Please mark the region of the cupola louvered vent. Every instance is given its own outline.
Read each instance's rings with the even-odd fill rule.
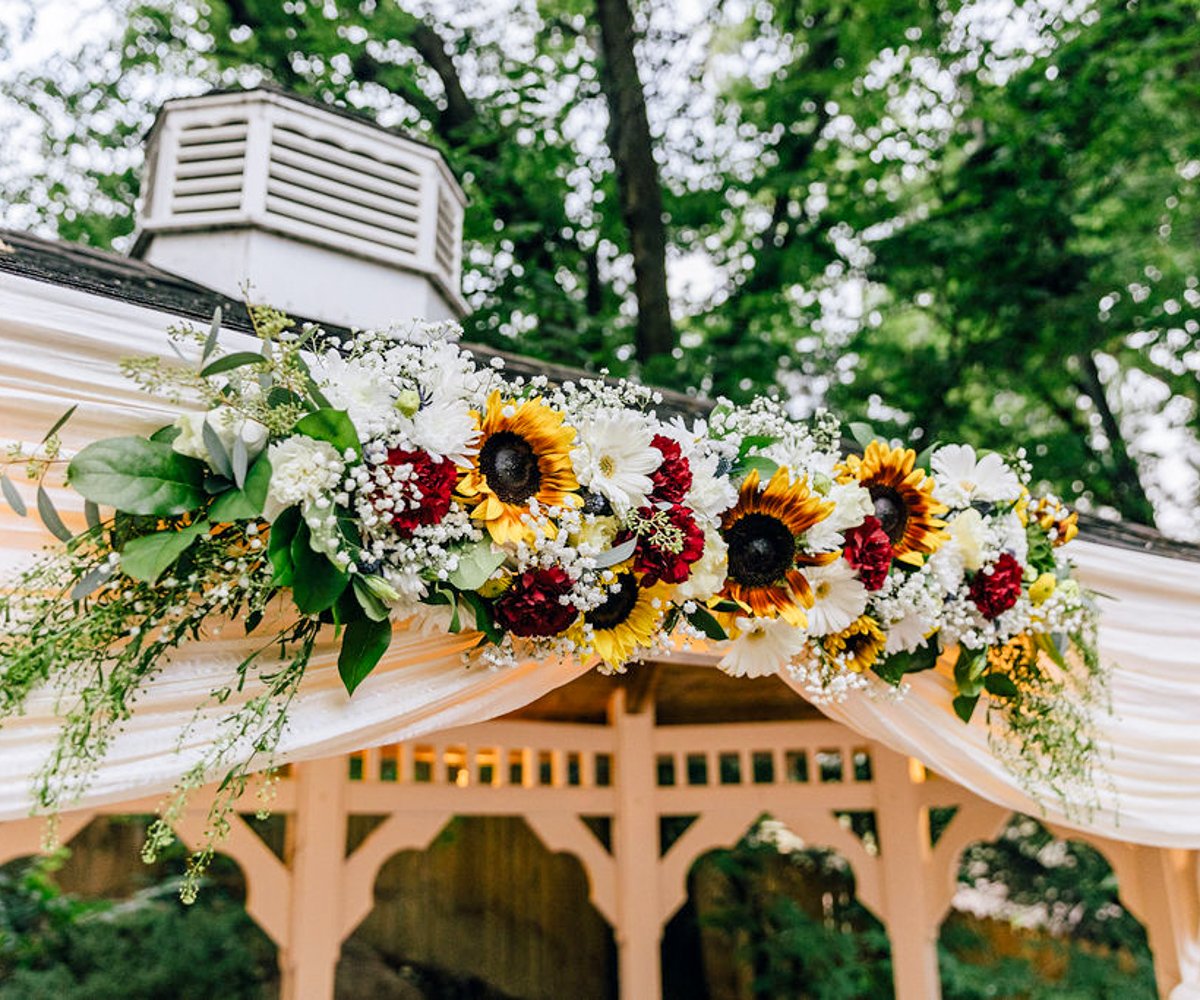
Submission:
[[[354,117],[266,89],[247,92],[218,94],[169,102],[152,131],[145,199],[136,252],[156,263],[227,291],[231,267],[238,266],[243,279],[261,288],[272,263],[258,259],[267,243],[251,234],[265,234],[305,244],[294,253],[287,277],[290,282],[329,285],[349,273],[346,260],[332,261],[333,254],[421,276],[434,284],[450,315],[466,311],[459,290],[464,195],[437,150]],[[351,284],[366,281],[365,263],[351,277]],[[317,294],[311,290],[295,292],[296,302]],[[221,260],[217,259],[216,234],[221,234]],[[308,313],[315,318],[330,319],[327,311]],[[314,255],[312,247],[326,250],[324,259]],[[275,241],[276,257],[286,253]]]

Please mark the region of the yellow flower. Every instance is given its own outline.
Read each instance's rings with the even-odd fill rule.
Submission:
[[[862,615],[842,631],[825,637],[821,641],[827,653],[834,659],[840,662],[845,668],[857,673],[865,672],[875,663],[884,647],[886,640],[876,621],[868,615]]]
[[[946,539],[943,522],[937,517],[948,509],[933,498],[934,480],[923,470],[914,468],[916,456],[912,449],[892,449],[880,441],[871,441],[863,456],[849,455],[836,469],[840,482],[858,481],[870,494],[875,506],[875,515],[892,542],[895,558],[900,561],[919,566],[925,555],[934,553]]]
[[[826,565],[837,558],[838,553],[808,553],[799,548],[799,537],[834,511],[835,505],[811,494],[805,481],[792,482],[788,469],[780,467],[760,493],[758,470],[752,471],[742,483],[737,504],[723,516],[721,532],[728,547],[727,577],[720,595],[752,611],[756,617],[781,617],[793,625],[803,627],[807,621],[801,608],[812,606],[813,598],[808,581],[800,570],[804,566]]]
[[[1029,594],[1031,602],[1035,607],[1043,604],[1054,592],[1057,586],[1057,578],[1053,572],[1043,572],[1030,587]]]
[[[528,513],[530,500],[536,499],[540,506],[577,507],[583,503],[577,492],[579,486],[572,468],[570,452],[575,436],[575,429],[563,425],[563,416],[537,399],[519,402],[503,399],[499,391],[492,391],[483,414],[472,412],[482,435],[474,467],[463,475],[457,486],[457,495],[472,508],[472,516],[482,521],[496,544],[514,543],[532,537],[533,531],[522,520],[522,515]]]
[[[1032,509],[1031,514],[1041,527],[1051,538],[1052,544],[1057,547],[1066,544],[1075,538],[1078,533],[1078,515],[1055,497],[1044,497],[1037,500]]]
[[[583,622],[592,627],[591,645],[609,669],[620,670],[640,650],[651,645],[668,607],[671,590],[670,585],[661,582],[649,587],[642,587],[626,563],[616,569],[616,578],[605,603],[583,614]],[[576,624],[569,634],[577,643],[584,640],[583,624]]]

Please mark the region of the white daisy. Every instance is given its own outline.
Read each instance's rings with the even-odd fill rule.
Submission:
[[[577,425],[577,442],[571,453],[575,474],[581,485],[605,497],[618,515],[645,504],[647,494],[654,488],[650,476],[662,462],[662,453],[652,445],[653,433],[643,416],[632,412],[602,411]]]
[[[697,451],[688,457],[693,478],[692,486],[684,499],[684,504],[693,510],[701,520],[715,521],[727,510],[736,504],[738,494],[729,477],[716,475],[720,459],[715,453]]]
[[[772,675],[804,651],[806,644],[805,633],[781,619],[749,618],[739,617],[736,621],[738,636],[731,641],[727,652],[717,665],[725,672],[736,677],[760,677]]]
[[[842,631],[865,612],[868,600],[868,592],[856,576],[856,572],[841,558],[826,566],[808,568],[803,571],[811,586],[814,604],[807,612],[809,635],[820,636]]]
[[[1007,466],[999,455],[991,452],[979,458],[971,445],[949,445],[936,450],[930,459],[935,481],[934,498],[954,508],[965,507],[976,501],[989,502],[1015,501],[1020,496],[1021,484],[1015,472]]]

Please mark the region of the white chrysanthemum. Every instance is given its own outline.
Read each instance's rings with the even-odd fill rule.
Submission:
[[[806,612],[808,623],[807,631],[811,635],[820,636],[842,631],[865,612],[868,600],[868,593],[862,583],[857,579],[856,572],[841,558],[826,566],[808,568],[802,571],[812,587],[813,605]]]
[[[930,461],[935,481],[934,497],[952,508],[965,507],[976,501],[991,502],[1006,502],[1018,500],[1022,485],[1017,475],[998,454],[990,453],[979,458],[971,445],[947,445],[934,452]]]
[[[663,461],[662,453],[652,445],[652,431],[643,416],[633,412],[603,411],[580,423],[571,457],[576,477],[582,485],[606,498],[619,515],[643,505],[653,486],[650,476]]]
[[[421,382],[424,393],[436,399],[466,400],[483,392],[487,375],[476,368],[473,358],[464,352],[454,343],[442,340],[431,343],[423,348],[421,356],[422,377]]]
[[[285,508],[298,504],[313,503],[338,489],[345,467],[343,460],[331,444],[301,435],[297,435],[271,445],[268,451],[271,473],[263,515],[272,522]]]
[[[410,435],[415,444],[436,459],[446,458],[461,466],[470,465],[470,457],[476,450],[479,431],[467,405],[457,398],[441,398],[435,396],[431,402],[421,407],[408,422],[411,428]]]
[[[684,498],[684,504],[693,510],[700,519],[714,522],[737,502],[737,491],[728,476],[717,475],[719,457],[711,452],[697,449],[687,456],[693,479],[691,488]]]
[[[886,634],[885,653],[912,652],[922,645],[932,628],[934,623],[918,610],[913,610],[899,620],[886,624]]]
[[[989,518],[997,552],[1009,552],[1020,564],[1025,565],[1028,560],[1028,539],[1025,528],[1014,510],[1001,515]]]
[[[790,625],[782,619],[750,618],[739,617],[736,621],[738,636],[731,641],[727,652],[717,665],[725,672],[736,677],[760,677],[773,675],[799,655],[806,648],[806,637],[803,631]]]
[[[980,513],[974,509],[967,509],[948,522],[947,529],[952,544],[957,550],[965,570],[974,571],[980,569],[984,561],[984,551],[988,541],[987,527]]]
[[[208,462],[212,461],[207,444],[204,440],[203,429],[206,424],[214,431],[224,448],[226,455],[232,455],[235,442],[240,437],[246,448],[248,461],[253,461],[265,447],[268,439],[268,429],[261,423],[243,416],[229,406],[221,405],[206,412],[185,412],[174,421],[174,426],[181,431],[172,443],[174,452]]]
[[[396,415],[393,405],[397,396],[397,389],[384,374],[356,359],[346,359],[333,350],[318,357],[314,376],[324,395],[334,408],[345,410],[363,440],[382,435],[394,424]]]
[[[866,517],[874,514],[874,505],[869,491],[861,487],[857,482],[829,486],[823,499],[834,502],[834,510],[824,519],[811,527],[805,537],[807,546],[813,551],[826,552],[841,548],[844,543],[844,531],[861,524]]]
[[[725,582],[728,564],[728,546],[719,531],[709,528],[705,533],[703,554],[697,562],[692,564],[690,577],[676,588],[677,600],[686,600],[705,601],[721,590]]]

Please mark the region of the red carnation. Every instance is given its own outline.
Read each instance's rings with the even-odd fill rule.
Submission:
[[[569,594],[572,588],[572,580],[560,566],[526,571],[516,578],[511,585],[497,601],[494,608],[495,621],[506,630],[520,636],[553,636],[565,631],[578,616],[578,610],[572,604],[560,602],[560,597]]]
[[[670,437],[657,433],[650,443],[663,454],[663,461],[651,477],[654,486],[649,496],[649,500],[676,504],[680,503],[691,488],[693,479],[689,461],[682,456],[679,443]]]
[[[435,460],[424,450],[404,450],[392,448],[388,450],[384,466],[398,472],[404,466],[409,470],[404,478],[396,478],[373,493],[370,499],[383,514],[390,514],[393,527],[403,536],[411,536],[418,527],[438,524],[450,510],[452,493],[457,479],[457,470],[453,462],[446,460]],[[393,502],[390,508],[380,506],[379,501],[385,498]]]
[[[648,506],[638,509],[632,517],[632,528],[621,532],[614,541],[614,547],[637,534],[638,540],[634,556],[634,569],[643,575],[643,585],[649,587],[661,580],[671,583],[681,583],[689,578],[691,564],[700,559],[704,550],[704,534],[689,508],[676,504],[666,509]]]
[[[846,532],[843,553],[846,562],[857,571],[861,582],[868,591],[878,590],[882,587],[886,579],[893,555],[892,543],[876,517],[867,515],[862,524]]]
[[[992,566],[990,574],[983,571],[976,574],[970,584],[969,595],[974,604],[986,618],[993,619],[1014,606],[1021,592],[1023,568],[1010,553],[1003,553]]]

